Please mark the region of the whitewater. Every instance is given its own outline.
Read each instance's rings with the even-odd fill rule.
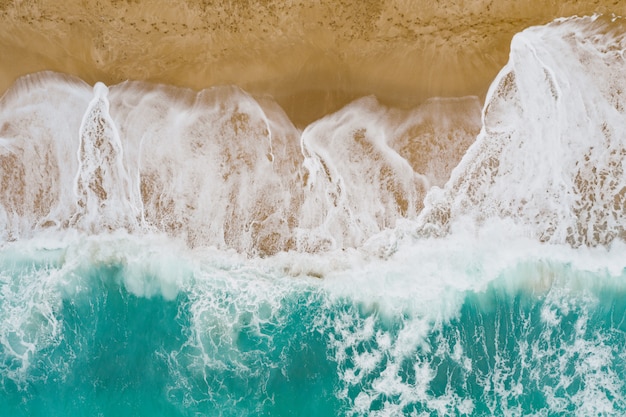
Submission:
[[[237,86],[220,86],[199,91],[132,80],[108,86],[59,73],[45,72],[22,76],[0,100],[0,416],[574,416],[626,415],[626,22],[616,16],[569,17],[519,32],[512,40],[509,60],[493,81],[482,106],[478,97],[432,98],[410,111],[388,107],[366,96],[302,128],[297,128],[271,96],[251,95]]]

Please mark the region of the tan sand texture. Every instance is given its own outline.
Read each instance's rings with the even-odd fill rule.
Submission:
[[[101,81],[110,84],[128,79],[145,80],[199,89],[216,85],[235,84],[254,94],[268,94],[274,97],[296,124],[302,126],[360,96],[374,94],[384,103],[400,107],[414,106],[433,96],[483,95],[497,72],[507,61],[509,43],[513,35],[529,26],[546,23],[557,17],[598,13],[626,15],[626,2],[617,0],[556,1],[552,0],[354,0],[329,1],[237,0],[216,2],[204,0],[0,0],[0,92],[4,91],[20,76],[42,70],[53,70],[76,75],[90,83]]]

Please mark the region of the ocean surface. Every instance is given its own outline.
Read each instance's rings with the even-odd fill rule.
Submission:
[[[270,95],[253,95],[234,84],[198,90],[137,81],[91,85],[77,77],[57,72],[40,72],[20,77],[0,100],[0,416],[626,416],[626,22],[615,16],[563,18],[514,35],[508,59],[484,97],[433,97],[410,109],[386,106],[374,96],[363,97],[303,127],[297,127]]]

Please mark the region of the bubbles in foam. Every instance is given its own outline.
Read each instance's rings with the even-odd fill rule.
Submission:
[[[608,244],[617,238],[624,239],[624,195],[626,188],[623,178],[623,164],[626,146],[622,132],[626,126],[626,117],[620,92],[626,87],[622,74],[626,65],[622,55],[624,48],[624,25],[622,21],[588,17],[566,19],[541,27],[530,28],[515,36],[512,42],[510,60],[490,88],[483,114],[483,128],[478,138],[454,172],[443,194],[430,196],[421,221],[427,234],[434,228],[444,234],[455,221],[470,221],[479,224],[491,217],[508,217],[525,226],[524,233],[542,241],[570,244],[574,246]]]
[[[394,227],[396,219],[403,217],[414,218],[421,208],[422,197],[428,184],[424,177],[415,173],[407,162],[388,146],[385,129],[384,114],[372,99],[363,99],[335,114],[310,125],[302,134],[302,145],[307,171],[304,185],[309,189],[300,216],[300,226],[306,231],[322,226],[320,233],[327,233],[337,247],[358,246],[369,236],[386,228]]]
[[[419,413],[449,415],[536,415],[567,413],[619,415],[624,408],[624,381],[613,371],[623,362],[618,340],[622,340],[623,303],[606,296],[606,291],[623,294],[623,266],[615,276],[607,275],[603,266],[621,257],[621,251],[598,253],[574,267],[570,263],[578,250],[555,247],[548,249],[529,240],[526,249],[511,248],[509,253],[499,244],[487,239],[472,243],[477,251],[466,256],[476,263],[466,262],[462,252],[449,255],[459,263],[430,277],[428,261],[439,255],[437,266],[448,265],[441,257],[447,252],[440,249],[430,253],[423,247],[413,247],[411,255],[398,259],[404,248],[391,258],[405,268],[404,272],[372,265],[354,275],[328,278],[323,283],[330,291],[327,312],[346,302],[337,314],[325,315],[319,326],[334,330],[328,339],[338,365],[343,388],[337,394],[351,403],[351,415],[387,415]],[[445,238],[448,247],[453,247],[455,239]],[[541,283],[544,277],[550,277],[550,284]],[[459,239],[466,244],[472,239]]]
[[[28,373],[37,355],[42,349],[59,344],[63,336],[61,326],[55,312],[59,309],[61,298],[57,286],[60,275],[46,265],[31,265],[29,269],[11,252],[8,257],[4,252],[1,259],[2,269],[0,276],[0,353],[0,370],[3,386],[10,380],[22,386],[31,378]]]
[[[32,236],[34,227],[63,226],[74,211],[74,196],[72,185],[78,169],[76,154],[79,130],[83,111],[91,99],[90,88],[80,80],[54,73],[40,73],[21,78],[3,97],[0,103],[0,216],[3,220],[0,235],[4,241]]]
[[[192,246],[213,245],[223,248],[234,248],[243,252],[283,247],[288,236],[288,221],[293,198],[290,192],[290,178],[294,173],[277,171],[293,150],[295,143],[289,144],[284,138],[272,133],[264,112],[255,100],[237,88],[224,87],[204,91],[197,95],[174,96],[178,92],[162,88],[142,96],[137,104],[129,106],[123,102],[114,110],[126,118],[123,124],[124,135],[135,140],[141,139],[139,177],[146,221],[160,230],[184,237]],[[138,87],[127,83],[116,94],[123,97],[138,93]]]
[[[78,307],[110,315],[119,300],[126,302],[116,319],[142,311],[124,310],[132,305],[149,305],[136,299],[156,300],[155,308],[167,308],[182,329],[178,339],[156,347],[150,360],[165,364],[167,398],[197,412],[226,404],[241,410],[280,414],[281,406],[290,400],[304,408],[304,398],[294,397],[304,382],[309,388],[307,398],[354,416],[435,413],[446,415],[516,413],[568,412],[580,406],[587,412],[602,410],[612,416],[624,409],[622,381],[615,372],[624,359],[619,347],[623,336],[623,285],[625,268],[622,247],[577,249],[521,239],[508,246],[491,235],[477,236],[456,234],[442,239],[399,242],[398,251],[386,260],[369,257],[355,250],[331,254],[287,254],[267,259],[248,260],[238,254],[206,249],[188,250],[163,236],[138,236],[119,232],[105,236],[70,235],[65,243],[49,246],[46,241],[16,242],[3,248],[4,259],[16,259],[15,253],[27,253],[26,264],[42,256],[47,276],[35,273],[30,281],[21,264],[6,274],[7,279],[0,284],[2,294],[14,294],[15,302],[1,301],[0,313],[5,314],[35,293],[32,310],[17,309],[16,316],[36,316],[48,304],[55,328],[48,321],[16,320],[27,341],[35,340],[21,374],[31,384],[45,384],[36,380],[49,358],[54,360],[55,378],[75,371],[71,354],[60,359],[53,354],[67,348],[63,339],[79,332],[81,343],[92,343],[91,327],[73,329],[64,324]],[[310,270],[323,270],[323,280],[304,276]],[[9,325],[2,343],[15,346]],[[90,345],[73,345],[76,352],[90,352]],[[0,352],[1,359],[9,364],[9,350]],[[544,378],[549,378],[551,390],[543,389]],[[152,323],[145,318],[132,323]]]
[[[190,247],[211,246],[262,256],[288,250],[311,252],[360,246],[375,234],[396,226],[398,220],[415,218],[421,209],[423,196],[431,181],[441,183],[471,139],[477,122],[476,99],[431,100],[420,108],[405,112],[384,108],[372,98],[360,99],[338,112],[316,122],[300,133],[270,98],[254,98],[236,87],[216,87],[199,92],[130,81],[110,87],[98,82],[89,94],[85,85],[48,72],[22,79],[3,100],[3,121],[2,217],[6,220],[3,232],[7,238],[30,235],[45,228],[75,228],[91,233],[120,229],[138,232],[161,231],[186,241]],[[439,126],[448,139],[437,141],[432,139]],[[73,121],[56,129],[55,120]],[[65,94],[75,98],[57,106]],[[38,96],[50,91],[48,99]],[[28,126],[20,126],[23,116]],[[36,112],[27,111],[34,105]]]
[[[123,163],[123,150],[117,129],[109,114],[108,88],[103,83],[97,83],[94,88],[94,97],[88,105],[79,130],[78,169],[75,184],[77,211],[72,220],[72,224],[95,233],[100,230],[125,228],[130,230],[138,228],[137,219],[139,215],[138,201],[138,195],[131,190],[129,177]]]

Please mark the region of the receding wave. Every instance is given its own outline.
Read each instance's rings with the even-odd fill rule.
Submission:
[[[129,81],[109,88],[100,83],[92,89],[80,81],[53,73],[40,73],[22,78],[2,100],[2,200],[3,236],[9,240],[31,236],[39,230],[73,228],[91,233],[109,230],[158,231],[186,240],[190,246],[213,246],[248,253],[270,254],[285,250],[316,251],[358,246],[374,234],[394,226],[398,218],[415,219],[423,207],[423,197],[432,184],[443,184],[479,129],[480,108],[476,98],[434,99],[411,111],[390,110],[371,98],[364,98],[300,131],[294,127],[279,106],[268,98],[255,99],[237,87],[217,87],[196,93],[189,90]]]
[[[270,254],[285,250],[313,251],[357,247],[375,234],[395,226],[398,219],[416,219],[424,205],[424,198],[433,185],[442,186],[479,129],[477,99],[434,99],[411,111],[390,110],[369,97],[361,99],[299,131],[270,98],[256,99],[236,87],[217,87],[199,92],[129,81],[109,88],[99,83],[92,89],[80,81],[50,72],[23,77],[2,100],[2,232],[6,240],[29,236],[43,227],[74,228],[93,232],[123,228],[131,230],[156,230],[185,239],[191,246],[214,246],[249,253]],[[539,240],[576,245],[608,244],[617,237],[623,238],[626,185],[623,180],[624,140],[623,69],[621,21],[589,18],[561,21],[525,31],[513,38],[511,60],[495,80],[484,107],[482,131],[443,190],[433,189],[421,221],[424,230],[444,233],[449,223],[462,216],[480,222],[488,217],[510,218]]]
[[[624,178],[624,163],[626,154],[624,93],[626,85],[622,76],[625,66],[623,52],[626,45],[623,21],[615,19],[586,18],[556,21],[545,27],[531,28],[515,36],[511,46],[511,59],[492,84],[483,112],[483,126],[481,132],[444,189],[432,194],[423,222],[425,232],[444,233],[454,221],[463,218],[479,224],[491,217],[508,218],[521,225],[528,234],[541,241],[570,244],[574,246],[608,244],[617,238],[626,239],[624,216],[626,212],[626,182]]]

